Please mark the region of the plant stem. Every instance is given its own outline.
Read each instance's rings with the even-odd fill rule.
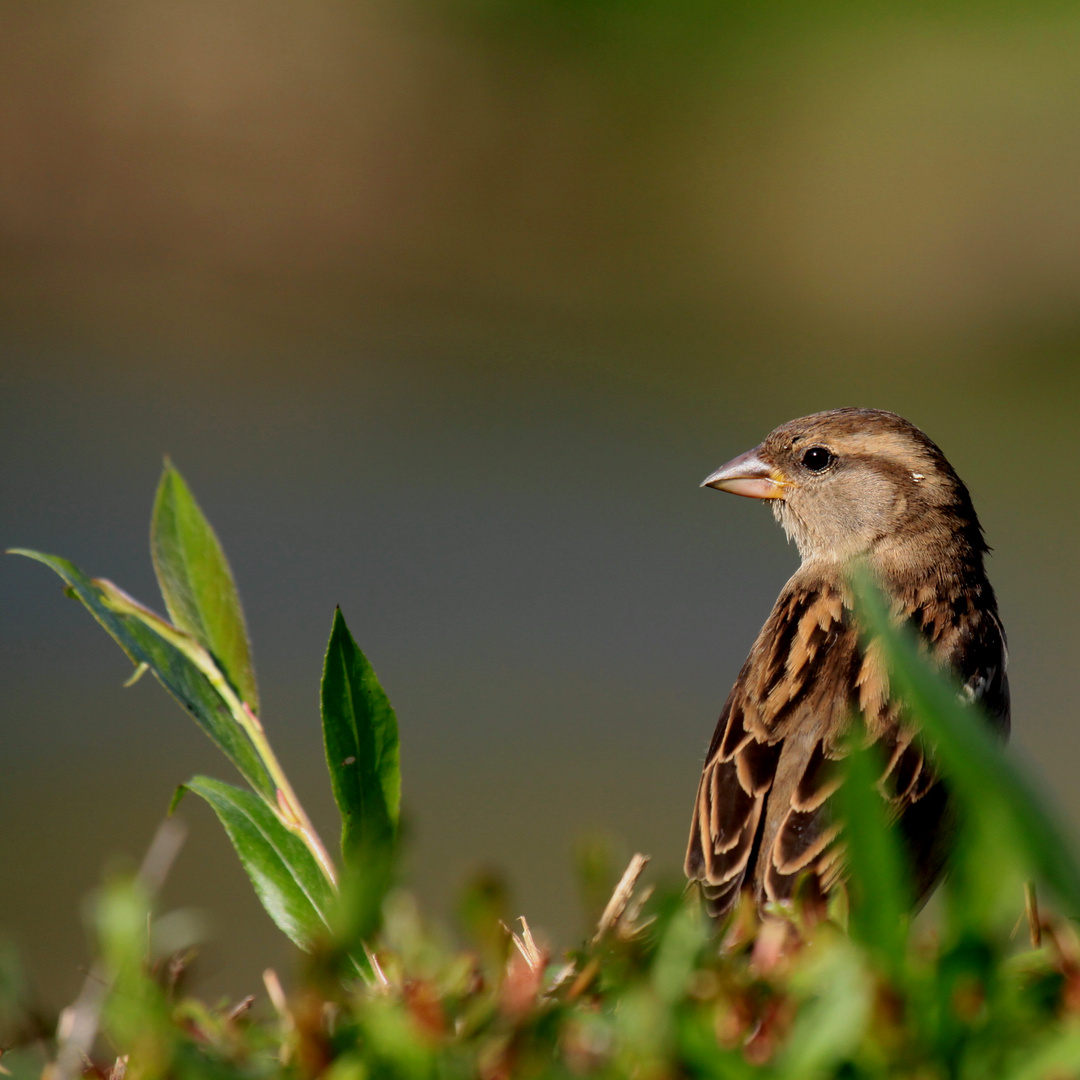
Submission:
[[[300,837],[318,863],[331,885],[337,888],[338,882],[336,867],[274,754],[261,723],[246,702],[241,701],[206,648],[191,635],[177,628],[106,579],[94,579],[93,584],[101,590],[103,601],[114,610],[137,618],[157,634],[183,653],[198,670],[206,677],[250,740],[276,787],[277,801],[268,803],[286,828]]]
[[[331,883],[337,887],[337,871],[333,862],[274,754],[261,723],[246,702],[239,702],[240,710],[243,717],[237,716],[275,783],[281,805],[278,809],[279,815],[285,824],[302,837]]]

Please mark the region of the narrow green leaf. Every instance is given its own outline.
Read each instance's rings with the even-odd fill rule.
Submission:
[[[861,620],[870,635],[881,639],[894,691],[915,717],[959,799],[974,818],[1002,823],[1012,835],[1006,839],[1018,844],[1035,872],[1045,880],[1074,917],[1080,916],[1080,868],[1072,841],[1042,795],[1012,757],[1007,757],[992,735],[988,723],[977,708],[967,703],[957,682],[931,664],[921,654],[912,628],[894,626],[878,589],[864,573],[854,580]]]
[[[333,789],[342,818],[342,848],[346,864],[363,867],[368,860],[387,861],[393,847],[399,813],[400,781],[398,729],[394,712],[372,668],[350,634],[339,608],[335,614],[325,660],[321,688],[321,707],[325,748]]]
[[[155,499],[151,528],[151,552],[156,573],[169,614],[177,627],[188,632],[209,651],[243,700],[258,713],[258,695],[246,626],[234,578],[219,541],[179,472],[167,460]]]
[[[136,665],[146,664],[161,683],[192,716],[200,727],[232,762],[254,789],[272,803],[275,798],[276,787],[246,734],[209,678],[176,643],[187,637],[127,597],[126,611],[119,611],[110,596],[124,595],[111,584],[90,580],[68,560],[25,549],[14,549],[11,553],[25,556],[49,566],[63,579],[70,594],[79,599]],[[192,650],[202,648],[188,638]],[[141,611],[141,618],[132,613],[136,610]]]
[[[850,882],[851,902],[850,926],[854,934],[894,971],[899,971],[904,961],[906,946],[907,917],[911,909],[910,887],[897,832],[888,822],[885,802],[875,784],[884,771],[875,747],[865,747],[855,738],[844,761],[844,780],[834,797],[843,823],[843,835]]]
[[[300,948],[310,950],[315,943],[329,936],[331,918],[336,906],[336,895],[316,860],[301,839],[283,825],[280,819],[266,803],[250,792],[204,776],[196,776],[180,788],[173,806],[185,789],[198,794],[211,805],[225,829],[264,907],[277,926]]]

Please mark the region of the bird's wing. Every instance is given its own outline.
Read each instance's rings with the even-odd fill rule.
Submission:
[[[933,656],[959,678],[966,698],[981,708],[992,731],[1003,739],[1008,737],[1010,722],[1010,699],[1007,675],[1007,643],[992,591],[985,579],[981,582],[952,583],[952,588],[939,588],[934,595],[907,595],[898,606],[898,614],[918,627]],[[900,739],[885,733],[895,746],[882,787],[909,853],[913,899],[920,903],[931,892],[945,866],[951,844],[953,814],[946,785],[938,780],[932,760],[926,760],[920,742],[911,742],[909,730],[898,724],[894,729]]]
[[[687,876],[701,881],[713,915],[722,916],[733,906],[744,883],[752,883],[760,899],[787,899],[801,874],[812,870],[825,890],[840,873],[838,830],[829,802],[840,781],[834,764],[843,752],[843,736],[854,715],[861,715],[869,741],[877,743],[886,768],[878,785],[894,819],[918,821],[919,843],[937,844],[944,796],[922,748],[892,702],[883,654],[874,642],[863,648],[839,587],[799,581],[797,576],[785,589],[755,643],[724,708],[708,753],[697,795],[685,866]],[[900,603],[901,612],[921,626],[936,657],[955,668],[972,692],[994,714],[1007,716],[1004,637],[991,605],[984,609],[940,602],[940,594],[923,608],[916,597]],[[929,888],[943,858],[936,848],[925,860],[926,878],[917,888]]]
[[[726,703],[699,783],[685,864],[687,878],[702,881],[711,914],[718,917],[726,913],[734,904],[754,856],[767,795],[773,783],[780,748],[746,731],[744,720],[748,705],[741,674]]]
[[[1007,673],[1008,655],[1006,636],[996,609],[996,601],[987,584],[984,588],[968,590],[947,609],[944,604],[928,605],[918,610],[915,618],[939,658],[957,673],[969,699],[983,709],[995,731],[1003,737],[1008,737],[1010,726],[1010,697]]]
[[[833,829],[822,821],[822,806],[837,784],[827,765],[835,755],[833,742],[846,721],[847,697],[834,688],[852,686],[857,640],[846,629],[840,591],[823,587],[811,591],[791,586],[783,592],[757,639],[729,697],[714,734],[698,790],[685,867],[688,877],[702,881],[712,914],[721,915],[732,907],[745,880],[758,880],[762,849],[773,864],[795,876],[828,846]],[[789,822],[777,820],[773,793],[778,781],[785,781]]]

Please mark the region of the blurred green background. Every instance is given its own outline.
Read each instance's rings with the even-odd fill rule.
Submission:
[[[447,916],[464,881],[483,865],[505,869],[519,910],[561,945],[581,931],[571,867],[575,837],[599,832],[677,872],[700,762],[727,689],[796,557],[764,507],[697,489],[707,472],[793,416],[847,404],[894,409],[925,428],[969,483],[995,553],[990,566],[1011,641],[1015,741],[1078,822],[1076,688],[1080,575],[1076,555],[1080,324],[1080,13],[1074,4],[707,4],[698,0],[523,0],[289,3],[284,0],[7,0],[0,12],[0,541],[62,554],[158,606],[145,533],[163,452],[182,468],[228,549],[248,612],[268,731],[326,835],[334,831],[317,721],[317,682],[334,604],[339,602],[398,708],[411,842],[407,871],[429,911]],[[125,691],[126,660],[40,565],[0,561],[0,931],[22,947],[36,991],[52,1004],[74,996],[86,957],[78,906],[111,858],[140,856],[178,783],[197,770],[233,779],[211,746],[150,678]],[[165,899],[205,910],[213,935],[197,967],[204,993],[257,991],[262,967],[292,962],[207,810],[185,805],[192,830]]]

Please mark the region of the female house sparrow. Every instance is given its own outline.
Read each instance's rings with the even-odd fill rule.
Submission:
[[[841,877],[839,826],[830,818],[829,797],[840,783],[831,763],[842,756],[845,734],[854,717],[877,744],[887,766],[880,786],[909,849],[915,897],[925,897],[938,879],[946,857],[948,796],[889,695],[887,672],[873,643],[864,648],[854,623],[847,574],[854,559],[863,559],[899,615],[920,629],[934,658],[952,668],[1004,738],[1009,728],[1006,640],[982,560],[988,550],[967,490],[937,446],[915,426],[893,413],[846,407],[805,417],[777,427],[758,447],[732,460],[707,478],[703,486],[772,502],[775,516],[799,548],[802,564],[785,586],[751,650],[719,718],[698,789],[685,864],[687,877],[701,882],[711,914],[720,918],[733,908],[743,887],[751,887],[758,904],[789,899],[797,880],[808,873],[823,895]]]

